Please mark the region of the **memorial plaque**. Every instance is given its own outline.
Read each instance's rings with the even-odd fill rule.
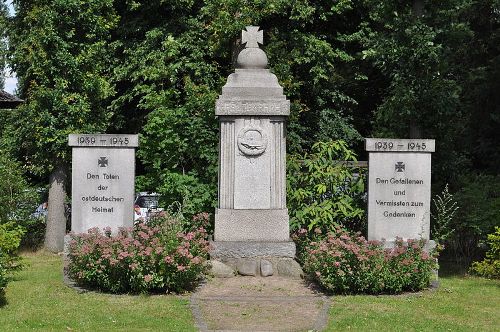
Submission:
[[[70,134],[69,139],[69,144],[72,148],[72,201],[71,230],[76,233],[86,233],[90,228],[97,227],[102,228],[110,226],[114,234],[120,227],[132,227],[134,218],[133,211],[134,196],[135,192],[134,188],[135,166],[135,149],[138,145],[138,135],[86,134]]]
[[[397,236],[406,239],[429,239],[430,235],[431,168],[431,154],[435,149],[435,140],[423,139],[386,139],[368,138],[365,143],[366,150],[369,151],[368,209],[368,239],[393,241]]]

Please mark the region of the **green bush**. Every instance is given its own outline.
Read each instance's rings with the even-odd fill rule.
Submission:
[[[4,290],[11,276],[11,273],[21,268],[20,259],[17,254],[17,250],[20,244],[21,239],[25,231],[20,226],[16,226],[14,222],[7,222],[9,223],[0,224],[0,301],[4,296]]]
[[[37,206],[38,195],[34,188],[30,187],[23,175],[19,163],[15,162],[9,155],[0,150],[0,224],[11,223],[21,226],[25,230],[21,245],[28,243],[30,247],[35,247],[35,242],[39,244],[40,231],[37,229],[42,228],[41,232],[44,232],[46,221],[31,217]]]
[[[313,145],[311,153],[307,153],[303,156],[299,155],[289,155],[287,162],[287,203],[290,215],[290,224],[292,232],[304,228],[311,231],[317,228],[325,233],[331,230],[336,226],[341,225],[354,230],[361,230],[365,228],[364,209],[364,173],[362,169],[353,166],[357,158],[344,141],[317,142]]]
[[[121,229],[118,235],[112,237],[109,229],[105,229],[103,233],[96,229],[89,230],[88,234],[81,234],[73,235],[69,247],[69,263],[68,270],[69,276],[82,286],[117,293],[131,292],[135,293],[156,292],[180,292],[191,289],[196,285],[206,271],[207,267],[205,263],[208,253],[208,243],[205,230],[201,228],[191,232],[183,233],[183,225],[177,218],[164,214],[155,217],[150,224],[139,223],[132,229]]]
[[[470,271],[475,274],[488,278],[500,279],[500,227],[496,227],[494,233],[488,235],[488,241],[490,249],[486,254],[486,258],[480,262],[473,262]]]
[[[461,179],[460,189],[454,196],[460,208],[460,212],[454,218],[450,226],[456,230],[446,243],[450,253],[454,255],[455,260],[460,261],[467,265],[484,254],[484,250],[480,246],[487,241],[487,235],[494,232],[494,227],[497,226],[500,219],[500,176],[480,175],[468,175]]]
[[[44,215],[39,217],[32,217],[24,220],[22,226],[25,230],[25,234],[22,239],[20,247],[24,249],[29,249],[35,251],[41,248],[43,244],[45,235],[46,227],[46,218]]]
[[[22,226],[26,221],[30,219],[30,215],[34,212],[37,206],[38,195],[34,189],[29,186],[22,173],[20,165],[16,162],[7,154],[0,150],[0,223],[13,221]]]
[[[383,243],[376,241],[367,241],[360,233],[352,234],[338,227],[333,232],[328,233],[326,237],[317,241],[310,242],[303,252],[302,260],[305,273],[327,290],[334,293],[349,294],[366,293],[370,294],[391,293],[399,293],[405,291],[417,291],[429,286],[433,275],[433,270],[437,267],[435,254],[428,254],[423,248],[425,244],[424,240],[419,241],[409,240],[405,243],[400,239],[396,241],[394,249],[383,249]]]

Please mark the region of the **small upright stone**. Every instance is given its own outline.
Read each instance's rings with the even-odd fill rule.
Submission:
[[[261,276],[265,277],[274,275],[273,274],[273,267],[272,263],[267,260],[263,259],[262,259],[260,263],[260,268]]]
[[[256,276],[258,272],[258,264],[257,260],[253,259],[242,259],[238,261],[237,266],[238,273],[241,275],[248,276]]]
[[[211,273],[214,277],[221,278],[229,278],[234,276],[235,275],[235,271],[229,266],[219,261],[215,260],[210,260],[209,265],[210,263],[210,269]]]
[[[288,258],[283,258],[278,260],[277,267],[278,273],[280,276],[299,279],[303,277],[303,272],[301,267],[295,260]]]

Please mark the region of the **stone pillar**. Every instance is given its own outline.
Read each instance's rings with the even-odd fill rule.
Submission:
[[[90,228],[97,227],[101,229],[109,226],[115,235],[120,227],[132,227],[134,218],[133,206],[134,202],[135,158],[135,149],[138,145],[138,135],[108,134],[69,134],[69,144],[72,148],[72,205],[71,230],[75,233],[86,233]]]
[[[430,139],[393,139],[367,138],[365,142],[369,157],[368,206],[368,240],[387,240],[386,245],[391,246],[396,237],[407,239],[422,239],[430,240],[430,214],[431,192],[431,153],[435,151],[435,141]]]
[[[220,125],[218,206],[216,210],[214,239],[211,257],[224,261],[248,257],[282,257],[295,258],[295,245],[289,238],[289,220],[286,199],[285,159],[286,155],[286,119],[289,114],[290,103],[286,98],[276,76],[267,69],[267,56],[257,45],[263,43],[263,32],[257,27],[248,27],[242,33],[242,42],[247,47],[240,52],[237,61],[237,69],[229,77],[216,104],[216,112]]]

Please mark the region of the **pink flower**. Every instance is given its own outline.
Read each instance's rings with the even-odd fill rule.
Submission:
[[[148,283],[151,281],[152,281],[153,277],[149,274],[148,274],[144,276],[144,281]]]
[[[336,267],[339,267],[340,266],[340,262],[336,261],[335,264]]]
[[[151,237],[146,233],[144,231],[140,231],[138,234],[142,239],[147,240]]]
[[[164,259],[165,263],[170,264],[174,262],[173,258],[170,256],[166,256]]]
[[[186,267],[182,265],[177,265],[177,269],[178,271],[182,271],[186,270]]]

